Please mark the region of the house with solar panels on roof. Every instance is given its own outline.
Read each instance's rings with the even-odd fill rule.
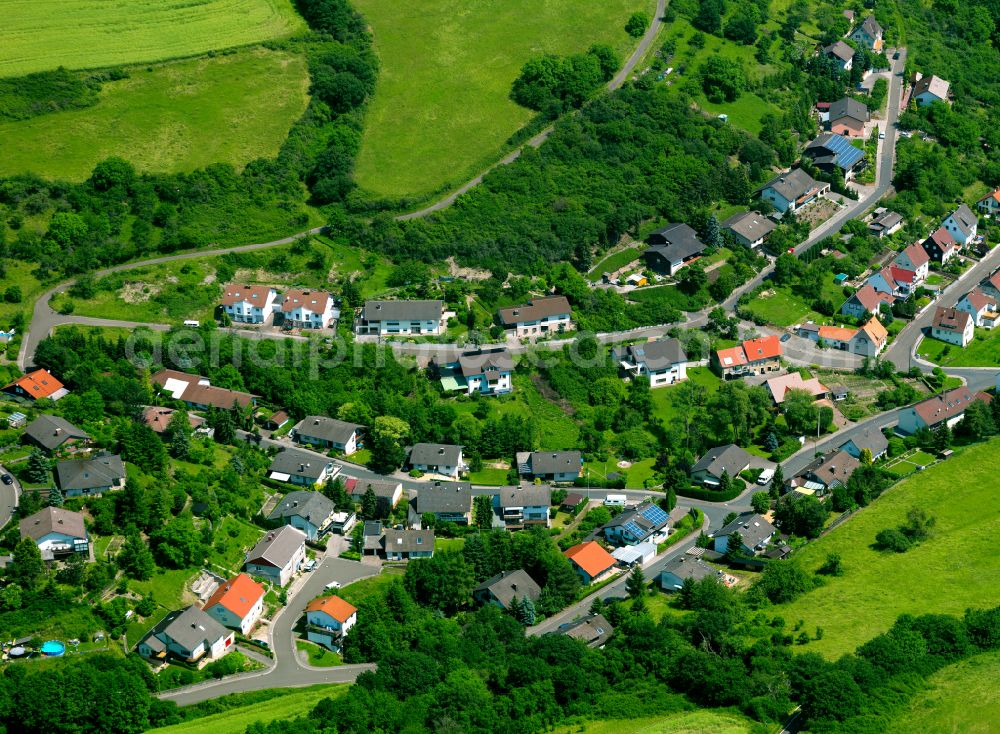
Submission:
[[[862,149],[855,147],[847,137],[831,132],[821,134],[807,146],[803,154],[809,157],[817,168],[825,173],[830,174],[839,171],[847,181],[866,167],[865,153]]]
[[[649,540],[658,543],[666,539],[668,532],[669,514],[650,500],[634,508],[625,510],[602,527],[601,531],[606,540],[617,545],[635,545]]]

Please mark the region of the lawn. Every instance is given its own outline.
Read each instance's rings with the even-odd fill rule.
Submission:
[[[360,580],[345,586],[338,592],[339,596],[352,604],[356,606],[365,599],[371,596],[384,593],[387,587],[397,580],[401,581],[405,569],[393,567],[386,567],[379,575]]]
[[[225,516],[213,531],[214,542],[208,554],[208,561],[216,566],[216,570],[222,568],[232,572],[238,571],[245,560],[245,552],[250,548],[262,537],[263,533],[260,528],[247,522],[231,516]]]
[[[636,245],[614,253],[606,257],[593,266],[586,276],[592,282],[600,281],[604,272],[614,272],[637,260],[641,257],[645,247],[640,245]]]
[[[191,593],[185,591],[187,582],[197,573],[191,569],[179,569],[175,570],[159,570],[150,580],[142,581],[133,580],[129,582],[130,588],[142,595],[150,594],[157,603],[169,609],[180,608],[186,601],[185,597],[193,597]]]
[[[1000,571],[1000,557],[995,553],[993,540],[1000,531],[1000,517],[995,510],[995,458],[1000,439],[961,450],[953,457],[907,479],[830,534],[808,545],[797,555],[807,569],[817,569],[831,552],[842,555],[845,576],[827,579],[826,584],[775,611],[788,620],[805,620],[805,629],[825,628],[824,639],[809,643],[807,650],[835,658],[889,628],[900,613],[936,613],[960,615],[969,607],[991,607],[1000,603],[1000,588],[993,582]],[[922,507],[937,518],[932,537],[904,554],[886,554],[870,548],[878,531],[899,525],[911,507]]]
[[[309,665],[320,667],[333,667],[341,665],[343,662],[339,655],[317,644],[304,640],[296,640],[295,643],[298,651],[307,653]]]
[[[588,721],[554,729],[554,734],[749,734],[753,732],[761,731],[760,726],[737,714],[720,711],[698,710],[659,717],[651,717],[621,720]]]
[[[762,126],[760,120],[763,115],[769,112],[781,115],[781,110],[755,94],[746,91],[736,101],[729,103],[712,103],[703,97],[699,98],[698,103],[701,108],[712,115],[727,114],[729,124],[745,129],[755,135],[759,134]]]
[[[910,734],[917,731],[923,734],[952,734],[957,731],[966,734],[984,734],[995,731],[996,722],[1000,720],[1000,688],[996,684],[1000,671],[1000,653],[994,652],[979,655],[943,669],[929,679],[930,688],[914,697],[909,708],[889,729],[889,734]]]
[[[582,476],[589,476],[595,479],[604,480],[610,473],[626,474],[626,486],[632,488],[645,488],[645,481],[654,477],[655,458],[648,458],[632,463],[626,468],[619,468],[618,459],[612,458],[603,462],[597,461],[585,462]]]
[[[485,467],[480,471],[470,473],[470,480],[474,485],[501,486],[507,484],[507,479],[509,470],[503,468]]]
[[[957,367],[995,367],[1000,366],[1000,329],[992,330],[976,329],[976,336],[965,349],[933,338],[925,338],[919,343],[918,352],[921,357],[944,367],[950,366]]]
[[[356,0],[353,4],[371,25],[381,66],[377,89],[368,112],[354,176],[361,187],[375,195],[394,198],[427,195],[444,187],[456,186],[493,162],[509,137],[528,122],[535,113],[509,100],[510,88],[525,61],[543,53],[563,54],[585,52],[593,42],[612,44],[624,61],[637,43],[624,32],[624,25],[632,11],[643,10],[651,14],[656,4],[650,0],[604,0],[582,3],[575,0],[512,0],[471,3],[454,0],[420,0],[410,3],[391,3],[384,0]]]
[[[106,83],[95,106],[37,116],[24,121],[0,122],[0,139],[4,140],[4,154],[0,159],[0,176],[31,172],[50,178],[79,181],[89,176],[96,163],[112,155],[124,157],[144,172],[187,172],[214,163],[227,162],[239,168],[251,160],[274,157],[287,135],[291,124],[300,117],[308,102],[308,71],[304,56],[256,48],[233,54],[182,61],[155,67],[130,69],[130,78]]]
[[[6,292],[9,287],[17,286],[21,292],[21,300],[17,303],[10,303],[4,299],[0,299],[0,329],[10,328],[10,319],[17,313],[23,313],[29,322],[32,307],[38,295],[40,295],[44,287],[34,274],[38,265],[8,258],[4,258],[6,273],[0,280],[0,291]],[[4,160],[5,156],[0,156],[0,160]],[[1,132],[0,139],[4,139]]]
[[[676,385],[651,390],[654,416],[660,419],[667,425],[675,418],[680,417],[680,409],[674,405],[674,398],[677,389]],[[718,390],[722,383],[721,379],[707,367],[688,367],[687,372],[688,381],[703,386],[709,396]]]
[[[0,76],[16,76],[63,66],[72,69],[87,69],[176,58],[288,36],[306,27],[294,10],[290,0],[198,0],[194,2],[163,2],[159,0],[121,0],[111,3],[88,0],[12,0],[4,3],[4,21],[0,31]]]
[[[832,323],[832,319],[815,312],[811,306],[812,299],[805,298],[787,287],[777,287],[765,291],[745,306],[752,313],[779,327],[786,327],[809,320],[821,324]],[[843,289],[835,283],[832,273],[818,297],[832,302],[838,309],[844,300]]]
[[[435,538],[435,551],[460,551],[464,548],[465,538]]]

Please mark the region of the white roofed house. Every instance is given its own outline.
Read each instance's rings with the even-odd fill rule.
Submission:
[[[771,203],[778,212],[796,211],[830,191],[830,183],[816,181],[800,168],[778,175],[758,190],[761,198]]]
[[[311,540],[318,539],[337,519],[337,512],[334,503],[319,491],[297,490],[290,493],[280,500],[268,516],[268,521],[294,527],[301,531]]]
[[[560,451],[548,452],[538,451],[536,452],[519,452],[516,457],[519,475],[524,477],[554,482],[571,482],[577,479],[581,474],[583,459],[580,451]]]
[[[144,658],[162,661],[172,656],[188,663],[196,663],[204,659],[217,660],[235,648],[235,634],[196,606],[192,605],[182,610],[171,612],[146,635],[138,644],[137,651]]]
[[[994,328],[1000,320],[1000,310],[996,299],[977,287],[962,296],[956,305],[955,309],[969,313],[975,326],[990,329]]]
[[[934,75],[924,75],[916,74],[911,97],[922,107],[930,105],[936,102],[949,103],[949,82]]]
[[[300,486],[312,486],[324,484],[327,480],[336,477],[340,471],[340,467],[336,465],[326,457],[307,450],[288,448],[280,451],[273,459],[268,471],[268,478]]]
[[[356,335],[438,335],[444,332],[446,325],[443,308],[443,302],[439,300],[425,300],[421,301],[367,301],[356,318],[354,328]]]
[[[748,212],[738,213],[725,220],[722,224],[723,229],[729,231],[736,242],[753,249],[762,246],[777,225],[758,211],[748,211]]]
[[[284,317],[284,326],[290,328],[313,329],[334,328],[340,315],[339,310],[336,306],[333,296],[327,291],[307,289],[290,289],[284,295],[281,307]]]
[[[412,469],[424,472],[442,475],[456,480],[461,472],[467,468],[463,459],[463,447],[455,445],[445,445],[426,443],[417,443],[409,451],[408,463]]]
[[[963,203],[959,206],[943,221],[942,226],[952,237],[956,242],[963,246],[967,246],[976,237],[978,228],[978,216],[972,212],[970,208]]]
[[[41,510],[21,520],[19,526],[21,538],[31,538],[37,545],[43,559],[48,561],[64,558],[73,554],[89,555],[90,550],[89,539],[82,514],[59,507],[46,507]]]
[[[515,337],[528,337],[568,331],[573,328],[571,307],[566,296],[547,296],[533,299],[526,304],[509,308],[500,309],[499,318],[504,329],[513,331]]]
[[[618,363],[620,372],[625,378],[646,377],[652,389],[677,383],[686,379],[687,357],[679,341],[673,338],[666,338],[628,346],[615,348],[612,352],[613,359]]]
[[[234,323],[243,323],[260,324],[265,322],[274,311],[277,293],[275,289],[262,285],[242,285],[228,282],[223,288],[223,296],[220,304],[223,310]]]
[[[528,485],[513,487],[501,487],[494,497],[494,504],[505,527],[509,530],[517,530],[533,525],[550,526],[549,512],[551,504],[551,488],[544,485]]]
[[[279,586],[285,586],[296,572],[300,569],[306,558],[305,548],[306,536],[301,530],[287,525],[267,532],[255,546],[246,554],[245,567],[248,574],[262,577]]]
[[[357,451],[362,430],[364,426],[324,416],[307,416],[293,427],[291,433],[294,439],[300,443],[318,446],[339,451],[346,455],[351,455]]]

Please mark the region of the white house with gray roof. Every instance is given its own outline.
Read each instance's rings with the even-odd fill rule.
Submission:
[[[433,556],[435,543],[435,535],[433,530],[421,529],[398,529],[388,528],[383,531],[381,542],[381,548],[387,561],[403,561],[420,558],[429,558]]]
[[[934,75],[921,75],[917,72],[912,92],[912,98],[921,107],[928,106],[936,102],[949,103],[949,82]]]
[[[361,433],[364,426],[324,416],[307,416],[293,427],[291,431],[292,437],[300,443],[318,446],[339,451],[346,455],[350,455],[357,451]]]
[[[189,663],[196,663],[204,659],[217,660],[235,648],[235,632],[227,629],[214,619],[196,606],[192,605],[182,610],[172,612],[150,630],[137,646],[137,650],[143,658],[161,661],[173,656]]]
[[[456,482],[436,481],[421,486],[417,491],[417,495],[410,505],[409,520],[413,528],[421,528],[424,514],[432,514],[437,522],[450,522],[460,525],[467,525],[471,524],[473,497],[471,484],[467,482]]]
[[[516,456],[519,476],[553,482],[572,482],[580,476],[583,462],[581,451],[537,451],[535,452],[519,452]]]
[[[476,394],[489,396],[509,393],[513,391],[512,375],[514,367],[513,359],[510,353],[505,347],[466,352],[460,355],[458,362],[448,365],[448,369],[442,378],[442,386],[447,390],[460,390],[471,396]]]
[[[732,215],[722,223],[722,228],[730,232],[735,241],[752,249],[762,246],[768,237],[777,225],[758,211],[749,211]]]
[[[729,539],[734,533],[739,535],[743,543],[743,552],[747,555],[755,555],[763,551],[777,532],[776,528],[762,516],[752,513],[746,513],[724,527],[714,535],[713,548],[717,553],[727,553]]]
[[[509,530],[517,530],[532,525],[550,526],[549,513],[552,492],[551,487],[544,485],[527,485],[514,487],[501,487],[494,497],[494,505],[505,528]]]
[[[268,515],[268,519],[273,522],[292,526],[302,531],[310,540],[314,540],[324,533],[337,518],[338,513],[333,502],[319,491],[297,490],[285,495]]]
[[[530,300],[527,304],[499,310],[499,317],[504,329],[513,331],[514,335],[519,338],[566,331],[572,328],[572,309],[566,296],[547,296]]]
[[[89,537],[86,530],[83,515],[60,507],[47,507],[19,521],[20,538],[31,538],[36,544],[44,561],[62,558],[75,553],[83,555],[89,554]]]
[[[365,302],[355,322],[355,333],[359,335],[439,335],[446,329],[442,300],[401,301],[372,301]]]
[[[101,495],[105,492],[124,489],[127,477],[125,468],[120,456],[106,454],[90,459],[61,461],[56,464],[55,471],[58,486],[66,497]]]
[[[696,582],[706,578],[721,578],[721,572],[710,566],[699,558],[685,554],[681,554],[669,560],[665,563],[659,576],[659,582],[662,590],[670,592],[679,591],[683,586],[684,581],[690,578]]]
[[[458,479],[460,472],[467,468],[463,459],[463,446],[425,443],[419,443],[410,448],[408,459],[408,463],[411,469],[441,475],[454,479]]]
[[[652,269],[672,276],[687,264],[701,256],[707,248],[705,244],[699,239],[695,230],[685,223],[673,223],[651,233],[647,239],[649,246],[643,253],[647,266]]]
[[[306,558],[305,548],[306,534],[294,527],[288,525],[274,530],[268,531],[246,556],[245,569],[248,574],[265,578],[273,584],[284,587],[296,572],[300,569]]]
[[[273,459],[268,471],[268,477],[274,480],[301,486],[312,486],[322,484],[338,475],[341,467],[335,465],[329,458],[313,452],[294,448],[288,448],[280,451]]]
[[[679,341],[673,338],[666,338],[614,349],[612,353],[614,360],[618,363],[620,373],[627,378],[644,377],[648,379],[651,389],[674,384],[686,379],[687,357]]]
[[[817,181],[800,168],[778,175],[758,190],[762,199],[771,203],[778,212],[796,211],[830,191],[830,184],[825,182]]]
[[[712,448],[706,452],[692,468],[691,473],[692,479],[700,483],[710,486],[718,486],[724,473],[734,480],[743,471],[749,468],[751,457],[749,453],[734,444]]]
[[[952,238],[962,246],[968,245],[977,235],[978,223],[978,218],[964,202],[954,210],[942,223],[943,228],[951,234]]]

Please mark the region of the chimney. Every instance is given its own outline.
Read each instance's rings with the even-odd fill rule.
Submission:
[[[512,590],[516,592],[517,590],[517,585],[516,583],[512,583],[511,586]]]
[[[302,463],[300,463],[299,467],[299,471],[302,472],[306,469],[305,468],[306,465]]]
[[[445,453],[443,448],[439,448],[438,450],[438,454],[441,455],[442,455]]]

